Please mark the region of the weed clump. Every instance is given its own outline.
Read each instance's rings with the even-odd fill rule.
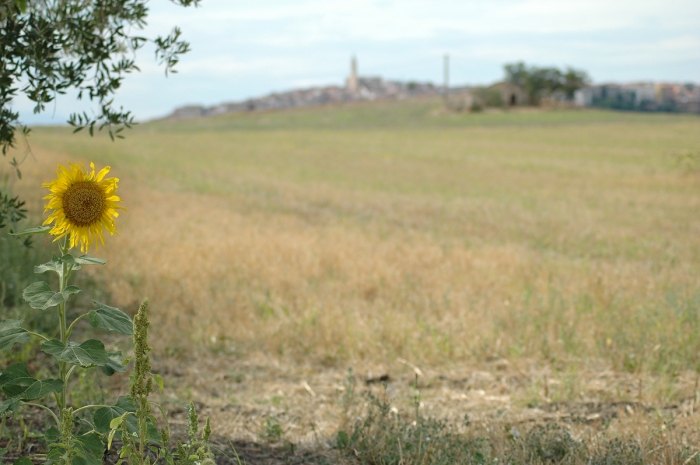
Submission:
[[[357,421],[351,434],[341,429],[336,438],[336,445],[341,449],[353,452],[364,463],[387,465],[409,463],[439,464],[472,463],[486,463],[492,459],[489,443],[482,438],[467,438],[460,434],[445,421],[418,415],[414,421],[407,421],[396,414],[389,403],[367,392],[369,407],[364,418]]]

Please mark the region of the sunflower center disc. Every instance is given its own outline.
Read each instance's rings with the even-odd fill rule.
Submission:
[[[65,215],[70,222],[79,226],[88,226],[100,220],[104,208],[105,202],[102,190],[96,183],[88,181],[82,181],[74,184],[69,187],[64,194],[63,199],[63,208]]]

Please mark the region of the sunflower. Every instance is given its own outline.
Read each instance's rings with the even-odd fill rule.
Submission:
[[[45,211],[54,210],[44,222],[44,226],[56,221],[49,233],[55,236],[54,242],[70,234],[70,248],[80,246],[81,252],[86,253],[91,244],[98,239],[104,246],[103,228],[111,234],[117,233],[114,218],[118,217],[118,210],[124,208],[116,204],[122,200],[115,195],[119,178],[104,178],[110,170],[109,166],[105,167],[96,174],[94,163],[90,163],[91,171],[87,171],[83,165],[69,163],[69,168],[59,165],[57,171],[57,178],[41,185],[52,192],[43,199],[48,201],[45,207]]]

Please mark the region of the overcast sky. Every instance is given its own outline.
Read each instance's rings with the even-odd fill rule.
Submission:
[[[142,73],[128,76],[116,100],[142,120],[165,115],[174,108],[187,104],[211,105],[299,87],[342,83],[349,72],[350,57],[357,55],[360,75],[375,75],[390,79],[441,82],[443,54],[451,55],[451,84],[487,84],[503,77],[502,64],[521,60],[538,66],[570,66],[586,70],[596,82],[654,80],[681,82],[700,82],[700,0],[301,0],[297,1],[269,0],[244,1],[224,0],[202,0],[200,8],[181,8],[165,0],[151,0],[147,37],[169,32],[173,25],[179,25],[193,49],[178,65],[178,73],[167,78],[153,60],[152,48],[140,52],[137,61]],[[26,123],[63,123],[71,111],[91,110],[88,102],[75,102],[67,95],[41,115],[33,115],[30,102],[18,98],[15,105]]]

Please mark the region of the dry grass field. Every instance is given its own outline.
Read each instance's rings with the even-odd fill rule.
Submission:
[[[619,417],[618,410],[633,418],[649,406],[657,406],[650,424],[671,404],[693,429],[700,360],[700,117],[565,110],[444,114],[435,101],[412,101],[147,123],[127,132],[125,141],[74,134],[64,128],[37,128],[30,137],[34,156],[23,165],[24,180],[13,187],[27,198],[39,198],[39,182],[52,178],[56,164],[68,159],[111,165],[127,209],[117,225],[121,233],[95,254],[109,260],[94,276],[109,290],[111,303],[131,311],[145,295],[153,304],[153,343],[175,385],[172,396],[194,397],[215,409],[215,431],[239,437],[260,432],[264,419],[276,414],[289,438],[307,440],[338,427],[337,401],[349,365],[362,377],[387,373],[409,404],[413,365],[420,370],[426,411],[454,419],[468,412],[500,421],[523,421],[533,415],[559,415],[551,405],[608,405],[579,412],[588,423]]]

